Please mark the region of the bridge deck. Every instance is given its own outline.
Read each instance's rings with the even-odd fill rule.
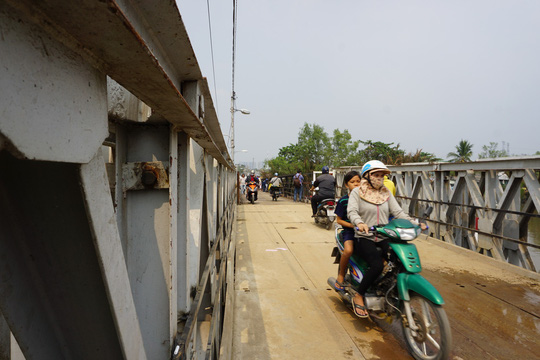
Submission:
[[[310,217],[310,209],[308,205],[281,198],[274,203],[265,192],[254,205],[246,204],[239,206],[237,228],[236,300],[234,314],[233,359],[410,359],[397,324],[356,318],[326,283],[327,277],[336,275],[337,269],[330,256],[333,245],[333,233],[314,224]],[[432,239],[419,239],[415,242],[419,250],[424,270],[422,274],[436,286],[446,301],[445,308],[451,323],[453,338],[452,359],[540,359],[540,288],[538,275]]]

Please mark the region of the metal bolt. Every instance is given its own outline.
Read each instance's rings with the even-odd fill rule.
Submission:
[[[141,177],[141,181],[144,186],[149,187],[153,186],[157,183],[158,179],[158,173],[155,167],[148,165],[144,165],[143,167],[143,171]]]

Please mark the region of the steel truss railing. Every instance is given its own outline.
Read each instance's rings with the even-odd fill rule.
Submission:
[[[467,163],[420,163],[391,166],[392,173],[390,176],[397,189],[396,198],[405,211],[418,218],[429,205],[435,209],[428,220],[432,236],[442,240],[533,271],[537,271],[529,252],[529,247],[540,248],[538,245],[529,242],[528,237],[529,220],[537,217],[540,212],[540,185],[539,180],[540,156],[515,158],[493,159]],[[337,181],[340,187],[346,172],[352,170],[360,170],[360,167],[344,167],[337,169]]]
[[[231,351],[232,343],[232,318],[231,314],[234,296],[234,273],[235,241],[233,228],[234,224],[237,199],[235,189],[229,196],[227,205],[218,227],[216,239],[212,246],[197,288],[195,297],[181,333],[176,338],[172,359],[184,359],[197,358],[194,354],[203,349],[205,359],[218,359],[221,355]],[[211,309],[211,319],[208,333],[198,332],[200,322],[205,320],[209,314],[208,309]],[[196,344],[199,338],[202,344]]]

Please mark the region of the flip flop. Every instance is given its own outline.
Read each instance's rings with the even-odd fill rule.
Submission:
[[[353,306],[353,310],[356,316],[357,316],[360,318],[368,318],[369,316],[367,313],[367,310],[365,306],[361,306],[355,303],[353,298],[352,302]],[[357,309],[358,309],[362,310],[366,312],[366,314],[363,315],[358,312]]]
[[[334,289],[337,291],[345,291],[345,286],[336,280],[335,284],[334,285]]]

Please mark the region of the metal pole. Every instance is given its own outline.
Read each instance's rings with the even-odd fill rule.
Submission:
[[[235,98],[236,98],[234,90],[232,91],[231,102],[231,136],[230,140],[231,144],[231,158],[233,162],[233,166],[234,164],[235,155],[235,151],[234,134],[235,136],[234,123],[235,103]]]

